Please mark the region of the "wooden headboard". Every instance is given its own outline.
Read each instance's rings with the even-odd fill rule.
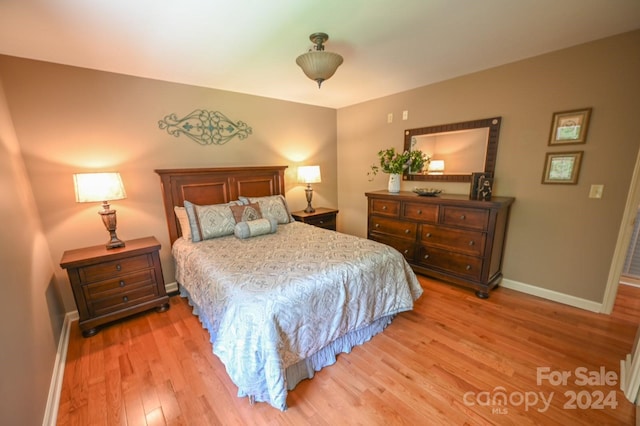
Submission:
[[[195,168],[191,169],[162,169],[154,171],[160,176],[165,212],[171,244],[182,235],[174,211],[174,206],[183,206],[185,200],[200,205],[219,204],[237,200],[239,196],[253,197],[284,194],[284,171],[288,166],[262,166],[258,167]]]

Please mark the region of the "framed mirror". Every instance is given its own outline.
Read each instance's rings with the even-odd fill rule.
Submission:
[[[405,130],[404,143],[404,150],[421,150],[432,159],[422,172],[414,173],[404,173],[403,180],[454,182],[471,182],[471,173],[476,172],[494,173],[497,154],[501,117],[494,117],[485,119],[419,128]]]

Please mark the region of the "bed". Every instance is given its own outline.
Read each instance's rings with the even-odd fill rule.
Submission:
[[[231,379],[238,388],[238,396],[268,403],[281,410],[287,410],[287,393],[305,378],[312,378],[315,372],[335,362],[337,355],[365,342],[384,329],[398,313],[410,310],[422,291],[415,275],[400,253],[383,244],[293,221],[284,196],[284,166],[268,167],[213,168],[156,170],[161,180],[165,212],[181,296],[186,298],[210,335],[213,351],[223,363]],[[213,213],[217,227],[205,225]],[[234,223],[228,223],[228,210],[234,213]]]

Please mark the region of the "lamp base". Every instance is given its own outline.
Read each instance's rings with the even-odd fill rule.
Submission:
[[[305,190],[306,199],[308,203],[308,204],[304,212],[308,213],[312,213],[316,210],[312,207],[311,203],[313,194],[313,190],[310,185],[311,184],[307,184],[307,188]]]
[[[106,228],[110,235],[110,240],[107,242],[106,247],[108,249],[120,248],[125,246],[125,243],[118,238],[116,232],[117,219],[116,218],[116,210],[111,210],[108,203],[104,201],[103,206],[103,210],[98,212],[101,216],[103,222]]]

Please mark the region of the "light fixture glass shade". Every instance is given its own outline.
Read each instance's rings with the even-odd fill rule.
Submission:
[[[106,172],[102,173],[85,173],[73,174],[76,198],[76,202],[97,202],[117,200],[126,198],[126,194],[120,174],[116,172]]]
[[[445,169],[445,164],[444,160],[431,160],[429,163],[428,170],[428,174],[443,174],[443,173]]]
[[[323,81],[328,79],[333,76],[337,69],[343,63],[343,58],[339,54],[323,51],[312,50],[299,56],[296,60],[296,63],[300,66],[307,77],[317,82],[319,87]]]
[[[321,176],[320,167],[317,165],[313,165],[311,166],[302,166],[298,167],[298,182],[310,184],[311,183],[321,183]]]

